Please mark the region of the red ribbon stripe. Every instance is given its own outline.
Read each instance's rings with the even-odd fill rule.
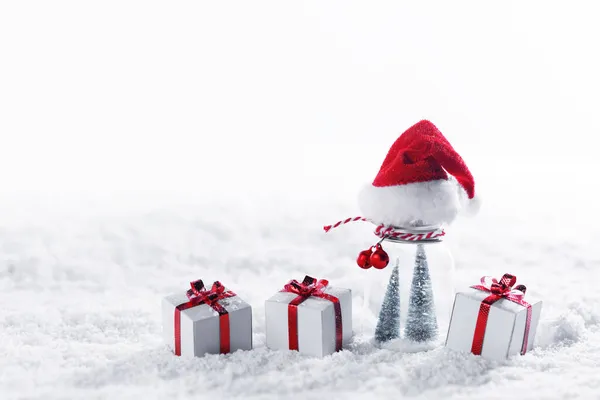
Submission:
[[[336,351],[342,350],[343,332],[343,326],[342,321],[341,306],[338,298],[332,295],[322,292],[329,285],[327,280],[317,280],[307,275],[302,283],[293,280],[286,284],[282,292],[286,292],[298,294],[288,305],[288,338],[290,350],[299,350],[298,339],[298,306],[310,297],[315,297],[324,299],[332,302],[334,306],[335,324],[335,332]]]
[[[227,298],[237,296],[233,291],[225,291],[224,287],[219,281],[214,282],[211,290],[205,290],[202,280],[198,280],[190,283],[191,287],[187,294],[189,301],[179,305],[175,308],[174,321],[174,333],[175,347],[174,352],[176,356],[181,356],[181,311],[204,304],[208,305],[219,313],[219,321],[220,353],[230,353],[230,321],[228,311],[217,301]]]
[[[494,278],[491,285],[486,285],[486,277],[481,277],[481,285],[475,285],[470,287],[491,293],[481,302],[473,338],[471,352],[476,355],[481,355],[491,306],[496,302],[502,299],[506,299],[526,307],[526,321],[523,340],[521,350],[522,355],[526,353],[528,345],[528,339],[532,316],[532,305],[523,300],[526,290],[525,285],[519,285],[512,289],[516,281],[516,276],[509,274],[504,274],[499,282]]]

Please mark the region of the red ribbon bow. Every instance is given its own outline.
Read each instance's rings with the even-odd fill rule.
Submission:
[[[291,301],[288,306],[288,324],[289,350],[298,350],[298,325],[297,306],[309,298],[314,297],[322,298],[333,302],[334,306],[336,341],[336,351],[341,350],[342,346],[343,333],[341,309],[341,306],[338,298],[332,295],[324,293],[329,283],[326,279],[318,280],[307,275],[301,283],[294,279],[288,282],[284,287],[282,292],[287,292],[299,295]]]
[[[316,294],[322,294],[325,288],[328,286],[329,282],[324,279],[318,280],[309,276],[305,276],[304,280],[301,283],[294,279],[288,282],[284,287],[283,291],[286,292],[294,293],[307,298]]]
[[[517,279],[514,275],[508,274],[504,274],[500,281],[494,278],[487,276],[482,277],[480,285],[470,286],[473,288],[491,293],[490,296],[486,297],[481,303],[472,344],[472,353],[476,355],[481,355],[487,322],[489,316],[490,306],[500,299],[505,299],[527,307],[527,312],[524,336],[521,351],[522,355],[526,353],[531,322],[532,312],[532,308],[530,304],[523,300],[526,292],[526,285],[518,285],[513,288]]]
[[[512,289],[516,282],[516,276],[509,274],[504,274],[500,281],[494,278],[487,276],[481,277],[481,284],[472,287],[482,290],[488,291],[496,295],[504,297],[516,297],[521,298],[525,295],[526,289],[526,285],[519,285]],[[491,284],[487,284],[489,280],[491,280]]]
[[[210,290],[206,290],[203,281],[200,279],[189,283],[192,288],[188,290],[186,294],[189,299],[201,299],[200,302],[210,305],[222,299],[230,296],[224,296],[225,292],[225,288],[219,281],[215,281],[212,286]]]
[[[186,293],[189,301],[180,305],[175,308],[174,323],[175,347],[175,354],[181,356],[181,311],[203,304],[208,305],[219,313],[220,337],[220,353],[229,353],[230,349],[230,336],[229,315],[227,311],[218,301],[227,298],[236,296],[235,293],[229,290],[226,291],[224,286],[219,281],[215,281],[209,291],[205,287],[203,281],[200,279],[189,283],[191,287]]]

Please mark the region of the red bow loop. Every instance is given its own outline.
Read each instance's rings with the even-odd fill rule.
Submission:
[[[189,299],[190,297],[190,299],[195,296],[200,296],[200,295],[205,288],[203,281],[200,279],[197,280],[192,282],[190,282],[191,289],[188,290],[186,294]]]
[[[201,299],[202,302],[211,305],[224,298],[225,288],[219,281],[215,281],[212,286],[210,290],[207,290],[204,285],[203,281],[200,279],[189,283],[192,288],[188,290],[186,294],[189,299],[196,298]]]
[[[329,282],[324,279],[318,280],[314,278],[307,275],[301,283],[294,279],[288,282],[284,287],[283,291],[293,293],[303,297],[309,297],[315,294],[322,293],[324,289],[328,286]]]
[[[503,297],[510,297],[514,295],[524,296],[526,288],[525,285],[519,285],[513,288],[517,280],[516,276],[507,273],[498,281],[497,279],[487,276],[481,277],[481,284],[472,287],[479,289],[490,292],[495,295]]]
[[[522,284],[519,285],[517,285],[514,289],[514,290],[519,291],[523,293],[524,296],[526,292],[526,286]]]

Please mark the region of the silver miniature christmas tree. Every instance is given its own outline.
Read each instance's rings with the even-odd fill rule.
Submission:
[[[435,338],[438,333],[438,326],[435,312],[434,299],[431,281],[426,254],[423,244],[418,244],[417,249],[414,269],[409,302],[408,312],[404,334],[405,338],[417,342],[424,342]]]
[[[400,307],[399,284],[399,260],[397,260],[391,274],[385,295],[381,307],[375,332],[375,340],[378,342],[386,342],[400,337]]]

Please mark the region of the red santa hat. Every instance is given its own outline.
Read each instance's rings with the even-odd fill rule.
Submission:
[[[463,209],[473,216],[479,210],[480,202],[475,195],[474,179],[464,161],[433,123],[423,119],[405,131],[392,145],[377,175],[371,184],[365,186],[359,194],[359,206],[363,215],[375,223],[407,228],[418,222],[427,225],[437,225],[450,224]]]

